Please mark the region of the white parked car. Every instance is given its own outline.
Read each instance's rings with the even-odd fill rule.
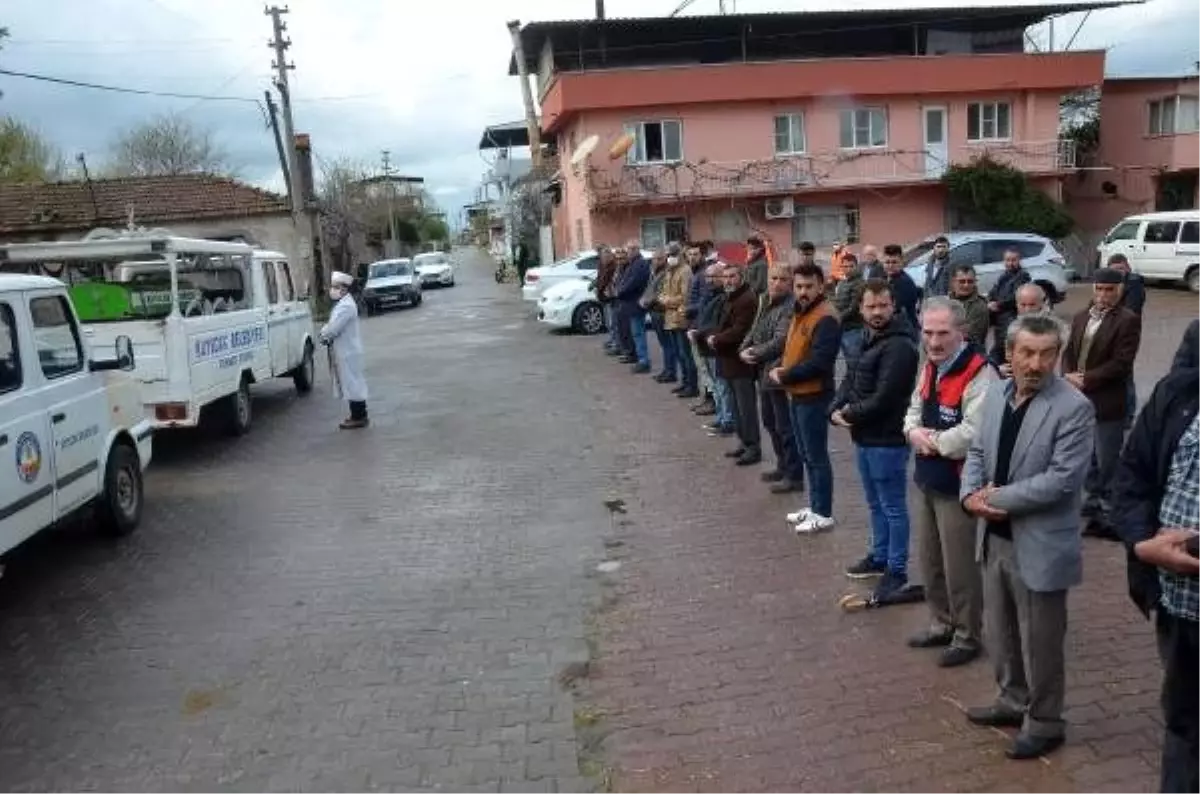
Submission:
[[[416,255],[412,260],[423,287],[455,287],[455,272],[454,263],[449,254],[440,252],[430,252]]]
[[[368,315],[373,315],[384,309],[407,303],[413,307],[420,306],[423,299],[421,282],[411,260],[405,258],[378,261],[369,265],[367,280],[364,285],[362,295]]]
[[[8,551],[36,533],[90,507],[102,530],[118,536],[133,531],[140,521],[144,504],[143,473],[151,460],[153,425],[144,412],[138,382],[127,374],[135,368],[134,344],[128,336],[117,336],[113,346],[114,357],[97,360],[78,319],[65,285],[59,280],[38,275],[0,274],[0,450],[8,464],[0,468],[0,554]]]
[[[1015,249],[1020,253],[1023,267],[1030,273],[1033,282],[1042,287],[1051,303],[1055,304],[1063,300],[1070,280],[1064,256],[1052,240],[1039,235],[1011,232],[952,232],[944,235],[950,243],[950,269],[960,264],[971,264],[977,273],[979,293],[987,295],[1004,270],[1003,258],[1006,250]],[[920,288],[924,285],[925,267],[931,255],[936,235],[932,235],[904,252],[905,270]]]
[[[534,268],[527,271],[522,288],[522,297],[527,301],[539,302],[544,290],[560,282],[587,276],[595,277],[598,269],[599,257],[595,250],[589,250],[571,256],[547,266]],[[648,261],[651,257],[653,252],[644,249],[641,255]]]
[[[1150,213],[1128,217],[1114,227],[1098,247],[1100,264],[1106,263],[1109,256],[1120,252],[1126,256],[1133,271],[1142,275],[1145,280],[1182,283],[1194,292],[1200,292],[1200,210]]]
[[[605,330],[605,319],[603,309],[594,292],[594,277],[586,276],[559,282],[545,290],[538,304],[538,320],[552,328],[565,329],[569,328],[584,334],[596,334]]]

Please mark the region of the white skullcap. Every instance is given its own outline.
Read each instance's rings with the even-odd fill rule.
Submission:
[[[331,278],[331,283],[335,286],[344,286],[348,287],[353,285],[354,280],[352,276],[343,272],[337,271],[333,271]]]

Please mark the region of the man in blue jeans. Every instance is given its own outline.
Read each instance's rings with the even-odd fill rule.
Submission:
[[[897,314],[889,284],[881,280],[867,280],[862,289],[859,308],[867,334],[856,367],[846,375],[833,402],[830,423],[849,429],[856,448],[857,464],[870,513],[871,533],[869,548],[865,558],[847,568],[847,576],[858,579],[881,577],[874,594],[882,600],[906,586],[910,528],[907,501],[906,469],[910,450],[903,429],[907,403],[915,384],[920,359],[909,321]]]
[[[616,284],[615,297],[622,321],[629,330],[629,337],[626,341],[626,355],[620,360],[624,363],[634,364],[633,371],[637,373],[649,372],[651,368],[646,336],[645,318],[646,310],[639,302],[651,277],[650,265],[643,257],[636,241],[632,241],[626,248],[628,263],[622,270]]]

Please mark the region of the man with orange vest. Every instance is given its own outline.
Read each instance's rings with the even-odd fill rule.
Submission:
[[[925,362],[903,423],[905,435],[916,453],[914,479],[920,493],[914,506],[914,518],[921,551],[920,566],[931,617],[931,626],[908,641],[910,648],[943,648],[938,665],[948,668],[968,663],[980,654],[982,597],[980,569],[975,559],[975,518],[963,510],[959,502],[960,476],[965,458],[976,431],[980,409],[994,374],[986,356],[966,339],[967,317],[961,304],[944,296],[926,299],[920,316]]]
[[[767,377],[772,383],[781,385],[788,394],[793,433],[802,466],[807,470],[810,493],[809,507],[787,514],[787,520],[798,533],[819,532],[833,528],[832,505],[833,476],[828,446],[828,409],[833,396],[835,364],[840,347],[841,330],[836,313],[825,298],[824,274],[817,264],[800,264],[793,269],[794,315],[791,321],[780,364],[768,372]]]
[[[851,263],[848,258],[854,258],[848,246],[840,242],[835,242],[833,248],[830,267],[830,280],[834,286],[838,283],[845,279],[851,266]],[[853,265],[857,266],[857,261],[855,257]]]

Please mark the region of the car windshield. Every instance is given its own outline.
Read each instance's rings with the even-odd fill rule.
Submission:
[[[406,261],[397,261],[393,262],[381,262],[370,265],[368,279],[370,280],[398,276],[407,276],[412,275],[412,264]]]
[[[441,265],[446,263],[446,255],[439,253],[418,254],[414,259],[415,266],[422,266]]]
[[[905,252],[903,260],[905,266],[916,264],[932,251],[935,242],[928,240],[917,244]]]

